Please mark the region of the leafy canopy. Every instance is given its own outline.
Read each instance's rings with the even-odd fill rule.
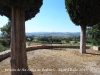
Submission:
[[[10,19],[11,19],[10,15],[11,17],[11,9],[12,5],[14,8],[18,8],[26,10],[25,11],[25,20],[28,20],[34,17],[35,17],[35,16],[40,10],[41,5],[43,4],[43,0],[0,0],[0,15],[2,15],[3,17],[3,15],[9,18]]]
[[[65,5],[70,17],[70,18],[74,24],[75,23],[77,25],[82,25],[91,26],[98,23],[99,21],[100,23],[100,13],[99,15],[100,9],[100,0],[65,0]]]
[[[88,38],[91,43],[92,41],[92,45],[100,45],[100,23],[97,24],[92,27],[88,27],[87,30],[87,38]]]
[[[5,34],[9,34],[10,35],[11,34],[10,29],[11,31],[11,22],[9,21],[6,25],[0,28],[0,29],[2,33],[2,35]]]

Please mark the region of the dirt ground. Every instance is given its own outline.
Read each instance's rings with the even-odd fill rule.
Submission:
[[[28,61],[28,65],[30,70],[32,71],[33,75],[100,75],[100,51],[87,50],[87,53],[85,54],[80,54],[78,49],[43,49],[39,50],[36,50],[28,52],[27,51]],[[6,71],[9,69],[10,69],[10,57],[0,62],[0,75],[10,75],[10,71]]]

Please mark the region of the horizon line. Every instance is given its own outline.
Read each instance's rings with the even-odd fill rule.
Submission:
[[[58,32],[61,33],[67,33],[65,32],[61,32],[57,31],[59,32],[51,31],[53,32],[45,31],[35,31],[36,34],[37,33],[42,32],[53,33],[51,32],[58,33]],[[27,33],[34,33],[34,32],[24,32]],[[72,33],[77,33],[75,32],[69,32]],[[81,31],[76,31],[79,32]]]

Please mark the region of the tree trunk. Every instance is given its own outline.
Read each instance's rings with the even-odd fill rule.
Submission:
[[[80,42],[80,53],[86,53],[86,26],[85,25],[81,25],[81,29]]]
[[[27,73],[29,73],[29,71],[24,71],[27,70],[28,70],[27,61],[26,47],[25,34],[25,11],[23,9],[17,8],[12,7],[12,11],[11,20],[12,24],[11,25],[11,68],[12,72],[11,70],[11,75],[32,75]],[[12,71],[15,70],[17,71]]]

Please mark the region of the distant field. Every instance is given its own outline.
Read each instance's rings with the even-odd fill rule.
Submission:
[[[28,59],[28,65],[34,75],[100,75],[100,51],[97,51],[87,50],[87,53],[85,54],[80,54],[78,49],[59,49],[61,50],[57,49],[59,50],[55,49],[57,50],[53,49],[44,49],[40,50],[36,50],[28,52],[27,51]],[[0,75],[10,75],[10,71],[9,70],[8,72],[4,70],[6,69],[10,69],[10,62],[9,64],[10,58],[8,58],[6,59],[1,62],[0,63]]]

